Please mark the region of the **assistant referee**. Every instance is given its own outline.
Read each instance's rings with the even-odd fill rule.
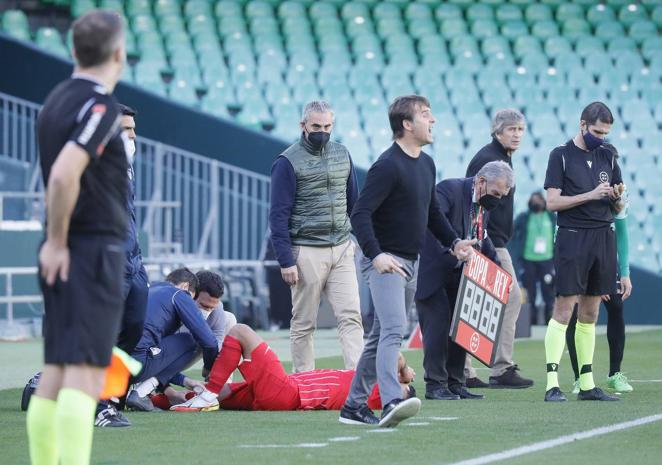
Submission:
[[[104,368],[110,364],[112,349],[118,334],[123,308],[124,243],[127,225],[128,165],[125,147],[129,140],[121,131],[119,105],[111,94],[121,74],[126,59],[122,18],[116,13],[104,10],[95,10],[79,18],[73,25],[73,45],[76,64],[71,78],[59,84],[49,95],[39,116],[37,126],[41,168],[46,191],[46,237],[39,252],[40,282],[44,299],[45,313],[43,325],[45,365],[39,385],[30,403],[26,419],[32,465],[53,464],[89,464],[91,454],[94,413],[104,380]]]
[[[575,341],[580,371],[578,400],[614,401],[619,399],[606,394],[593,383],[592,364],[595,342],[595,329],[601,297],[615,293],[615,279],[617,268],[615,234],[611,227],[614,221],[612,210],[619,212],[623,207],[617,185],[622,184],[621,172],[613,152],[602,145],[614,121],[612,113],[603,102],[593,102],[584,109],[580,118],[580,130],[572,140],[552,151],[549,157],[545,183],[548,210],[558,212],[558,228],[554,252],[557,294],[552,318],[549,322],[545,339],[547,370],[547,383],[545,401],[565,401],[566,397],[559,388],[558,369],[565,344],[565,334],[574,306],[578,302],[578,321],[576,326]]]

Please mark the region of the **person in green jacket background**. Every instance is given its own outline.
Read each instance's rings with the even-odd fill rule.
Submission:
[[[554,214],[546,209],[546,200],[539,190],[531,195],[528,204],[528,211],[520,214],[515,221],[513,238],[511,244],[511,253],[527,295],[527,299],[531,306],[531,324],[546,324],[551,317],[554,303],[554,280],[555,272],[553,260],[553,251],[556,220]],[[544,304],[544,321],[538,321],[538,312],[535,306],[537,296],[538,284]]]

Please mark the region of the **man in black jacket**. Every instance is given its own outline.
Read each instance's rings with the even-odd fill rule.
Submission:
[[[482,395],[472,394],[465,387],[464,367],[466,354],[464,349],[449,339],[449,332],[462,272],[461,262],[428,231],[421,254],[416,299],[416,303],[423,339],[426,398],[437,400],[482,399]],[[441,206],[441,210],[461,238],[478,239],[476,247],[489,258],[498,263],[497,253],[487,231],[489,212],[505,198],[514,185],[513,171],[505,162],[497,161],[485,164],[475,177],[460,179],[448,179],[437,184],[436,192]]]
[[[526,388],[533,385],[533,380],[523,378],[517,373],[518,368],[513,359],[515,329],[521,306],[521,294],[510,255],[506,247],[512,235],[513,227],[514,187],[494,211],[491,216],[488,232],[495,246],[502,267],[512,275],[513,285],[505,311],[495,361],[489,379],[489,386],[493,388]],[[494,161],[503,161],[512,168],[512,155],[518,149],[525,130],[524,116],[516,109],[505,109],[497,112],[492,120],[492,142],[478,151],[469,164],[466,176],[474,176],[487,163]],[[469,367],[467,386],[486,386],[476,378],[475,372]]]

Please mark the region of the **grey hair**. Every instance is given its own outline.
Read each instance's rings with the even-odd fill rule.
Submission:
[[[315,100],[306,104],[303,111],[302,116],[302,122],[306,122],[308,119],[311,113],[325,113],[330,112],[335,121],[335,115],[334,111],[332,107],[328,102],[321,100]]]
[[[493,161],[486,164],[480,169],[476,175],[476,177],[484,177],[490,184],[501,179],[505,180],[508,188],[511,189],[515,186],[514,174],[512,169],[505,161]]]
[[[506,126],[510,126],[518,124],[525,124],[525,117],[520,111],[516,109],[509,108],[500,110],[494,115],[492,122],[491,135],[494,136],[501,133]]]

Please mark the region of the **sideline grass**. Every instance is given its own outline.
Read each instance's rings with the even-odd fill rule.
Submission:
[[[561,405],[544,403],[544,366],[542,341],[525,341],[517,343],[516,352],[524,376],[533,376],[537,385],[527,390],[483,390],[488,398],[482,401],[424,401],[421,413],[414,422],[430,424],[414,426],[403,425],[390,433],[372,433],[370,428],[345,426],[337,422],[337,412],[223,412],[193,414],[155,413],[127,413],[134,426],[126,429],[96,429],[92,463],[100,465],[153,463],[168,464],[305,464],[390,464],[394,463],[441,464],[459,461],[585,430],[662,413],[661,383],[644,382],[634,383],[635,392],[622,395],[622,401],[615,403],[595,403],[571,401]],[[509,460],[508,464],[615,463],[658,464],[662,462],[662,421]],[[0,390],[0,442],[3,446],[1,464],[28,464],[23,412],[19,411],[20,389]],[[662,329],[628,335],[624,368],[633,380],[662,380],[662,367],[658,361],[662,350]],[[600,336],[597,343],[595,370],[597,385],[604,385],[607,366],[606,337]],[[423,393],[421,351],[406,354],[418,374],[416,388]],[[572,375],[566,355],[561,366],[562,388],[569,394]],[[319,367],[339,367],[340,357],[318,359]],[[330,442],[329,438],[359,436],[359,440]],[[277,445],[281,448],[260,448],[240,447],[252,445]],[[294,447],[299,444],[328,444],[324,447]],[[430,417],[458,417],[457,420],[440,421]],[[480,375],[486,379],[488,372],[480,370]]]

